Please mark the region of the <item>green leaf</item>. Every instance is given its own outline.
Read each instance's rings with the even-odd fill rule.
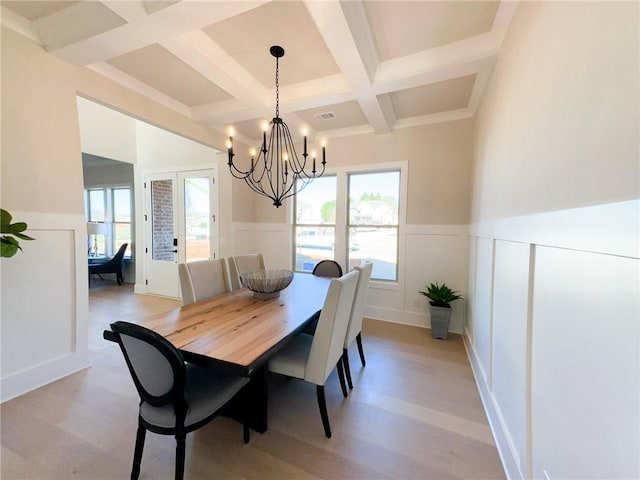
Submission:
[[[11,257],[15,255],[20,248],[17,241],[10,237],[6,237],[2,236],[4,237],[0,237],[0,257]]]
[[[23,240],[34,240],[36,239],[25,234],[19,233],[13,233],[13,235]]]
[[[4,232],[5,226],[9,226],[12,219],[12,218],[11,214],[7,211],[3,209],[0,209],[0,223],[1,231]]]
[[[12,224],[8,225],[9,230],[8,231],[3,233],[12,233],[14,234],[19,233],[27,229],[27,224],[24,222],[19,222]]]

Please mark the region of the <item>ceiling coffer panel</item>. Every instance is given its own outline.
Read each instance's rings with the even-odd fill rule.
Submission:
[[[441,112],[455,110],[467,107],[473,88],[476,76],[474,74],[426,85],[390,93],[390,96],[396,117],[399,119],[425,115]]]
[[[482,34],[490,31],[500,2],[496,1],[368,1],[363,3],[371,29],[379,59],[383,61],[412,54]]]
[[[267,88],[273,88],[275,81],[275,60],[268,51],[272,45],[281,45],[286,53],[280,60],[280,85],[284,86],[312,80],[339,73],[339,69],[320,34],[302,2],[275,1],[207,27],[203,29],[206,34],[255,78]]]
[[[109,60],[108,63],[134,78],[190,107],[219,101],[231,98],[230,95],[161,46],[155,44]]]

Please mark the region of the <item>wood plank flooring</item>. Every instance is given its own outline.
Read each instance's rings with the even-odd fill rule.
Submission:
[[[365,321],[363,335],[367,366],[362,369],[355,346],[350,351],[354,389],[347,399],[343,399],[335,371],[328,381],[326,389],[328,410],[334,438],[325,439],[315,396],[315,386],[274,376],[270,379],[269,430],[264,434],[252,432],[250,445],[242,444],[242,426],[222,416],[203,428],[187,436],[185,479],[490,479],[505,478],[460,337],[452,334],[447,341],[431,339],[428,330],[370,320]],[[133,320],[179,306],[177,301],[132,293],[132,288],[103,282],[90,288],[90,342],[92,367],[1,405],[1,479],[124,479],[129,477],[135,438],[138,398],[118,347],[101,339],[101,331],[114,320]],[[171,479],[174,471],[175,439],[148,433],[142,464],[140,479]]]

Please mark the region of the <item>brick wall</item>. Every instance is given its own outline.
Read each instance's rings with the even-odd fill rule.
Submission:
[[[153,260],[170,261],[174,261],[173,244],[174,235],[173,226],[173,209],[172,180],[158,180],[151,182],[152,212],[152,256]]]

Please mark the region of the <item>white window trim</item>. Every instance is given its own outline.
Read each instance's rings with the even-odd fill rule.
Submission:
[[[407,189],[409,169],[408,161],[401,161],[333,167],[327,168],[324,176],[336,175],[336,203],[335,242],[336,246],[335,253],[336,260],[342,265],[347,265],[347,232],[348,204],[347,200],[348,191],[347,184],[348,174],[357,173],[375,173],[387,170],[400,170],[400,181],[398,223],[398,259],[397,281],[391,281],[371,279],[371,284],[377,288],[386,290],[399,291],[404,276],[405,254],[406,249],[405,238],[407,202]],[[292,201],[289,213],[292,235],[295,235],[295,211]],[[295,238],[293,238],[293,244],[292,261],[295,266]]]

